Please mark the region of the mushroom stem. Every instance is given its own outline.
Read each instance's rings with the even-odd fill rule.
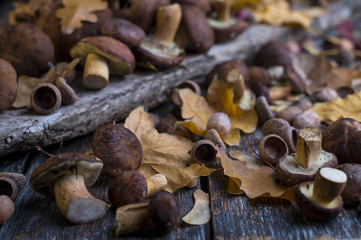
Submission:
[[[160,191],[165,189],[167,185],[167,178],[162,174],[156,174],[147,178],[146,177],[147,187],[147,197],[151,196],[156,193]]]
[[[137,203],[133,204],[130,204],[117,208],[116,212],[115,235],[118,236],[129,233],[145,230],[152,225],[152,220],[148,208],[149,203]]]
[[[59,209],[64,216],[70,221],[74,223],[85,223],[89,222],[94,221],[104,216],[109,207],[109,205],[102,201],[93,197],[88,191],[85,185],[83,175],[77,174],[79,175],[65,175],[60,177],[55,181],[54,188],[56,202]]]
[[[321,169],[314,182],[312,197],[313,200],[318,203],[322,206],[326,206],[340,195],[346,185],[347,179],[347,175],[342,171],[337,169],[325,167]]]
[[[319,161],[321,152],[322,135],[320,130],[316,128],[304,128],[306,129],[302,129],[298,132],[296,150],[296,162],[301,165],[304,167],[302,168],[308,168],[312,167],[315,163]]]
[[[107,86],[109,82],[109,68],[107,62],[105,58],[97,54],[92,53],[88,53],[86,59],[84,68],[83,81],[83,85],[88,88],[91,89],[101,89]]]
[[[227,76],[227,82],[231,83],[234,89],[234,102],[237,103],[241,100],[244,94],[245,88],[245,82],[243,77],[239,69],[235,68],[229,72]]]
[[[156,30],[154,38],[156,41],[167,46],[171,46],[174,40],[174,38],[180,23],[182,12],[181,13],[181,8],[179,4],[172,4],[167,6],[158,8],[156,16]]]
[[[232,0],[215,0],[216,12],[217,10],[218,17],[217,17],[219,21],[223,22],[227,22],[230,18],[230,16]]]

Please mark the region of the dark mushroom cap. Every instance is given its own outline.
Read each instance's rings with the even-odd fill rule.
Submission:
[[[45,196],[54,197],[54,181],[59,177],[66,175],[83,175],[85,184],[88,187],[92,186],[96,181],[101,172],[103,166],[103,162],[99,159],[92,155],[73,153],[63,153],[53,157],[42,163],[34,170],[31,176],[30,184],[34,191]]]
[[[98,37],[87,37],[83,39],[79,42],[71,49],[70,54],[73,58],[81,58],[85,60],[88,53],[94,53],[99,55],[107,59],[108,64],[109,68],[111,74],[117,74],[124,75],[129,74],[134,71],[135,65],[135,60],[133,55],[129,48],[121,42],[110,37],[104,36],[100,36]]]
[[[263,67],[268,68],[270,67],[279,65],[284,66],[288,66],[292,64],[292,54],[291,52],[286,45],[280,42],[272,41],[270,41],[262,46],[258,51],[255,56],[254,65],[262,66]]]
[[[209,18],[208,21],[210,25],[213,29],[215,34],[215,41],[218,43],[229,41],[235,38],[244,31],[248,28],[249,25],[250,24],[244,21],[240,21],[237,19],[232,17],[226,22],[222,22],[212,18]]]
[[[360,204],[361,188],[361,165],[359,164],[348,163],[340,165],[336,168],[344,172],[347,176],[347,182],[344,190],[341,194],[342,198],[344,202],[344,206],[354,207]]]
[[[100,30],[102,35],[111,37],[118,40],[122,42],[131,48],[139,44],[142,39],[145,38],[145,33],[143,29],[127,20],[123,19],[115,19],[108,21],[103,24]]]
[[[294,186],[301,183],[308,181],[312,181],[315,179],[319,169],[323,167],[328,167],[335,168],[338,164],[337,158],[334,154],[321,150],[320,158],[315,165],[309,168],[305,169],[301,165],[296,163],[296,153],[292,154],[278,161],[276,168],[276,173],[280,182],[288,186]]]
[[[327,151],[334,153],[337,157],[340,163],[356,163],[361,164],[361,150],[360,146],[361,142],[361,123],[353,119],[349,118],[341,118],[336,121],[329,126],[327,130],[323,134],[322,148]]]
[[[50,39],[43,31],[33,24],[25,23],[19,23],[15,25],[10,26],[3,31],[0,37],[0,57],[8,61],[15,69],[18,76],[24,75],[37,77],[44,73],[48,68],[48,62],[54,62],[54,46]]]
[[[308,215],[312,219],[320,221],[325,221],[333,219],[338,216],[343,209],[343,203],[342,198],[343,197],[339,196],[334,200],[326,207],[318,205],[316,202],[312,201],[313,182],[305,182],[298,185],[295,192],[295,200],[297,204],[304,214]]]
[[[165,191],[162,191],[155,194],[149,199],[149,203],[148,207],[152,220],[152,221],[156,228],[157,233],[164,235],[176,228],[179,223],[181,219],[181,212],[178,200],[176,198],[173,194]]]
[[[143,154],[142,147],[137,136],[133,132],[126,128],[120,125],[111,124],[100,127],[95,133],[92,142],[93,154],[103,160],[104,164],[103,173],[107,176],[111,178],[121,174],[125,171],[137,169],[140,166]]]
[[[17,75],[15,70],[10,63],[5,60],[0,58],[0,112],[5,111],[3,110],[9,109],[14,102],[16,98],[17,94]]]

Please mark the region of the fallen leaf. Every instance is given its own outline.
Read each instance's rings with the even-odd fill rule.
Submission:
[[[17,23],[17,17],[23,15],[29,16],[31,17],[35,16],[37,11],[42,10],[40,9],[44,7],[48,7],[52,4],[52,0],[30,0],[26,3],[18,2],[13,2],[13,6],[14,8],[13,10],[9,12],[8,16],[10,25],[13,25]]]
[[[314,111],[320,117],[321,121],[335,121],[340,118],[352,118],[358,121],[361,121],[361,111],[360,107],[361,103],[361,92],[350,95],[343,99],[339,98],[335,100],[330,102],[320,103],[315,104],[310,110]]]
[[[221,162],[224,169],[224,174],[229,177],[235,179],[237,179],[241,182],[234,181],[235,185],[240,183],[239,189],[245,193],[249,198],[264,197],[270,197],[281,198],[286,199],[292,201],[294,200],[293,189],[289,187],[284,186],[280,184],[271,176],[275,174],[273,169],[267,166],[264,166],[260,161],[255,158],[246,155],[237,150],[235,151],[230,151],[230,156],[237,160],[233,160],[227,156],[224,152],[220,151],[218,153],[218,158]]]
[[[209,194],[205,193],[201,189],[197,189],[194,193],[194,195],[195,203],[191,211],[184,217],[183,216],[183,221],[189,224],[194,225],[201,225],[205,224],[209,222],[211,218],[211,214],[209,204]]]
[[[241,185],[241,181],[239,179],[235,178],[229,177],[228,188],[227,187],[227,192],[234,195],[239,195],[244,194],[244,191],[240,190]]]
[[[215,170],[204,167],[206,166],[193,163],[190,153],[193,143],[189,139],[165,133],[160,133],[155,129],[153,119],[142,107],[138,107],[130,113],[125,122],[124,126],[133,132],[138,138],[142,146],[143,152],[143,156],[142,163],[139,170],[147,177],[155,174],[156,173],[160,173],[166,176],[168,181],[167,191],[173,192],[185,186],[196,177],[208,175]]]
[[[61,19],[61,29],[64,34],[71,34],[76,29],[82,27],[82,21],[87,21],[93,23],[97,22],[97,16],[92,12],[103,10],[107,8],[107,2],[99,0],[62,0],[64,7],[65,8],[61,8],[56,11],[56,16]]]

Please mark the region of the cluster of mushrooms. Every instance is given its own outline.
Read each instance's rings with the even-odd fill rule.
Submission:
[[[47,2],[32,15],[25,12],[15,12],[12,16],[12,25],[8,27],[0,34],[0,72],[2,76],[0,80],[1,98],[0,112],[11,108],[16,98],[17,86],[17,76],[41,77],[49,68],[49,63],[55,63],[64,64],[76,58],[81,58],[81,63],[84,67],[82,80],[83,86],[89,89],[101,89],[107,86],[109,82],[109,74],[116,75],[126,75],[132,73],[136,66],[151,70],[161,70],[176,67],[182,63],[185,50],[189,52],[206,53],[214,43],[229,41],[234,38],[245,30],[253,20],[249,17],[243,21],[230,15],[232,0],[165,0],[157,1],[145,0],[123,1],[108,1],[111,8],[95,12],[97,19],[96,23],[84,22],[81,28],[77,28],[70,34],[62,33],[60,20],[56,15],[56,11],[64,6],[60,0]],[[43,114],[51,114],[63,104],[72,104],[78,99],[71,85],[71,81],[54,79],[35,88],[31,97],[31,106],[36,113]]]

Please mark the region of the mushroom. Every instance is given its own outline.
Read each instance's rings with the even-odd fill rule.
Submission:
[[[133,132],[126,128],[120,125],[113,124],[109,124],[101,127],[97,129],[94,135],[92,142],[93,154],[103,160],[104,164],[103,173],[107,176],[111,178],[115,177],[121,174],[125,171],[137,169],[140,165],[142,158],[143,154],[142,147],[137,136]]]
[[[319,169],[323,167],[336,167],[338,164],[336,156],[333,154],[322,150],[321,145],[322,136],[320,130],[316,128],[307,128],[301,129],[298,133],[297,140],[296,153],[287,156],[279,161],[276,167],[276,172],[279,179],[282,183],[289,186],[293,186],[303,182],[310,181],[314,180],[316,176]]]
[[[83,78],[83,85],[88,88],[93,89],[100,89],[106,87],[109,83],[109,74],[122,75],[130,74],[135,69],[135,62],[133,54],[127,46],[111,37],[101,36],[99,37],[90,37],[84,38],[71,49],[70,54],[73,58],[80,58],[85,59]]]
[[[341,195],[340,195],[343,190],[345,186],[347,181],[347,177],[345,173],[339,170],[332,168],[325,167],[321,168],[314,182],[308,182],[302,183],[297,186],[295,193],[295,199],[297,204],[304,213],[313,219],[320,221],[324,221],[334,219],[343,209],[343,203]]]
[[[200,164],[204,164],[204,165],[208,166],[214,163],[216,160],[217,151],[215,146],[214,143],[209,140],[200,140],[195,143],[192,148],[191,153],[192,159],[196,162]]]
[[[88,192],[87,187],[91,187],[96,181],[101,172],[103,166],[103,162],[94,156],[74,153],[63,153],[49,159],[38,166],[31,175],[30,184],[34,191],[40,194],[50,197],[55,197],[60,212],[70,221],[74,223],[85,223],[94,221],[99,219],[105,215],[109,207],[105,202],[95,198]]]
[[[40,83],[33,91],[31,97],[31,105],[33,109],[36,113],[44,115],[48,115],[54,113],[60,106],[62,101],[62,97],[61,93],[57,87],[51,83]]]
[[[170,232],[179,225],[181,214],[179,203],[175,196],[168,192],[162,191],[155,194],[149,199],[149,203],[139,203],[126,205],[118,208],[116,212],[115,235],[118,236],[139,231],[151,233],[159,235],[164,235]]]
[[[276,41],[271,41],[266,43],[256,52],[254,61],[254,65],[260,66],[265,68],[267,69],[273,66],[282,66],[284,67],[293,65],[292,64],[292,53],[288,47],[284,44],[280,42]]]
[[[140,66],[144,67],[151,70],[166,69],[174,67],[178,65],[183,61],[183,57],[179,55],[183,52],[174,41],[174,37],[177,31],[181,18],[182,13],[181,8],[179,4],[172,4],[164,7],[159,7],[156,14],[156,30],[154,36],[148,36],[142,40],[140,44],[134,48],[134,52],[136,59]]]
[[[341,194],[344,204],[344,206],[350,207],[354,207],[360,204],[361,190],[361,166],[360,164],[350,163],[345,163],[347,164],[342,164],[338,166],[337,165],[337,169],[343,171],[347,176],[347,183],[344,190]]]
[[[17,75],[15,70],[10,63],[5,60],[0,58],[0,112],[9,109],[14,102],[16,98],[17,92]]]
[[[181,4],[182,12],[182,18],[181,23],[175,37],[175,41],[179,46],[181,48],[188,50],[202,53],[206,52],[214,45],[215,39],[214,33],[213,29],[209,26],[206,15],[203,11],[198,8],[188,4]]]
[[[212,18],[208,18],[209,25],[212,27],[215,33],[215,38],[216,42],[223,42],[228,41],[236,37],[246,29],[247,29],[249,25],[247,22],[238,20],[237,18],[231,17],[231,10],[232,0],[214,0],[215,5],[217,13],[217,19]]]
[[[109,185],[108,193],[108,197],[111,203],[117,208],[128,204],[144,202],[146,198],[151,196],[157,192],[164,190],[167,185],[167,179],[164,175],[160,174],[156,174],[147,178],[140,172],[136,170],[129,170],[118,176],[112,179]]]
[[[48,62],[54,62],[54,47],[49,37],[40,29],[33,24],[25,23],[19,23],[5,29],[1,34],[0,39],[0,57],[8,61],[15,69],[18,76],[24,75],[29,76],[37,77],[44,73],[48,68]]]

